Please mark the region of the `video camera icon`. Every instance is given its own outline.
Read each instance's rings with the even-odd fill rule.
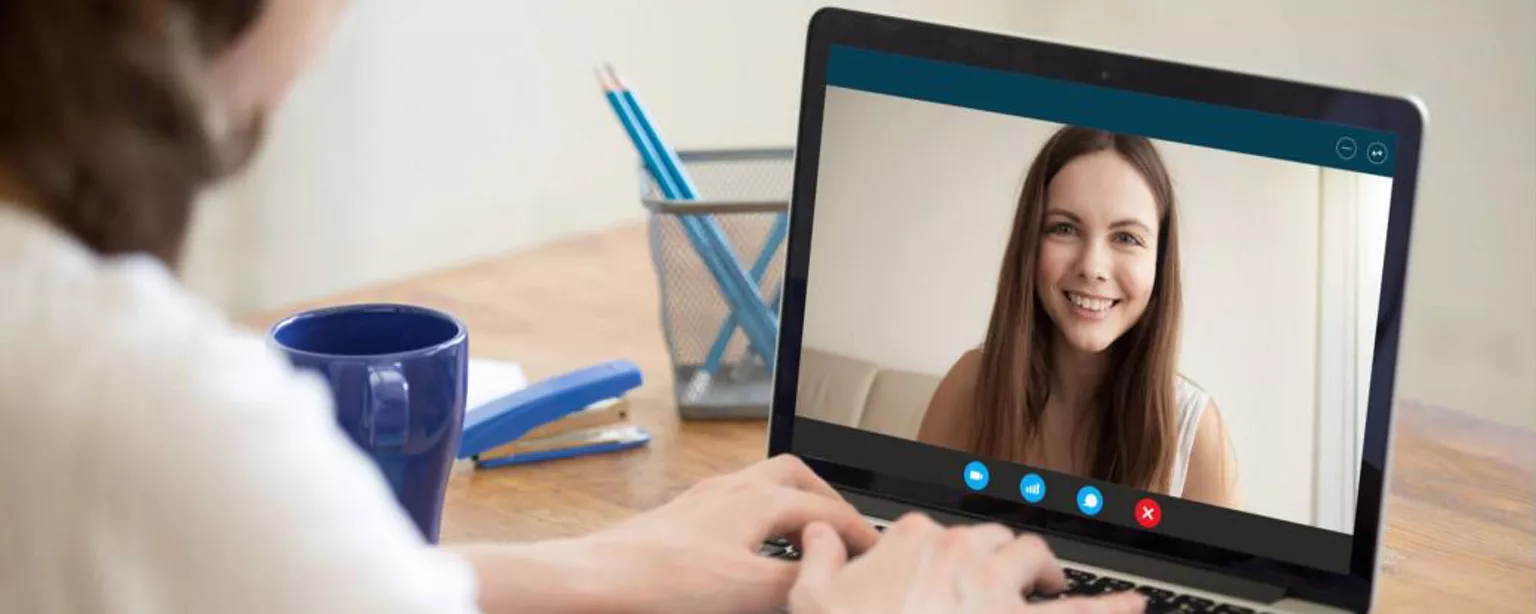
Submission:
[[[975,491],[981,491],[989,484],[989,472],[986,466],[978,461],[972,461],[965,468],[963,477],[966,486]]]

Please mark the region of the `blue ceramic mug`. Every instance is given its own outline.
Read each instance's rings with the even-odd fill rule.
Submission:
[[[334,399],[337,422],[360,449],[369,454],[389,483],[396,498],[429,542],[437,543],[446,486],[461,435],[466,403],[468,340],[466,328],[449,314],[417,306],[386,304],[369,304],[334,307],[296,314],[278,323],[270,331],[271,340],[297,368],[315,371],[328,383]]]

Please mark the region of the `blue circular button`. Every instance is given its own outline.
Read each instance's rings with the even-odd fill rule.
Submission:
[[[1085,515],[1094,516],[1098,514],[1103,508],[1104,503],[1102,494],[1096,487],[1089,485],[1085,485],[1077,492],[1077,504],[1080,511]]]
[[[1030,503],[1039,503],[1043,498],[1045,494],[1046,488],[1044,481],[1040,476],[1034,473],[1029,473],[1020,481],[1020,491],[1023,498]]]
[[[977,491],[983,490],[987,485],[989,481],[989,472],[986,466],[978,461],[972,461],[965,467],[964,476],[964,483],[971,489]]]

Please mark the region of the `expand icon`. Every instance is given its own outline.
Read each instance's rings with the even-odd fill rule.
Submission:
[[[1385,144],[1378,142],[1372,142],[1367,147],[1365,151],[1367,159],[1373,164],[1379,165],[1386,162],[1388,155],[1388,150]]]

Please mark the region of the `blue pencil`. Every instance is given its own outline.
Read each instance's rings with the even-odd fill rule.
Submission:
[[[734,256],[735,252],[712,216],[702,215],[697,220],[703,231],[702,236],[722,257],[722,262],[729,267],[727,280],[735,285],[736,303],[733,313],[738,317],[752,344],[770,363],[776,346],[777,317],[763,305],[761,295],[755,279],[749,278]],[[676,154],[662,139],[630,88],[625,87],[611,66],[606,66],[609,76],[617,87],[621,98],[638,122],[641,131],[646,137],[651,147],[660,158],[661,165],[672,178],[672,184],[680,191],[673,198],[684,200],[697,200],[698,194]]]
[[[733,307],[724,335],[739,321],[754,349],[770,362],[776,347],[777,317],[764,305],[755,279],[749,278],[735,258],[729,242],[711,217],[682,215],[681,220],[690,239]],[[665,196],[671,199],[692,200],[697,199],[697,192],[684,172],[676,154],[662,141],[632,92],[622,84],[609,67],[610,81],[604,81],[605,92],[611,105],[640,154],[649,172],[655,177]],[[761,271],[754,270],[753,278],[761,278]]]
[[[778,214],[757,259],[753,264],[751,272],[753,279],[759,282],[763,280],[778,244],[783,241],[788,229],[787,218],[784,214]],[[736,314],[732,313],[725,320],[705,360],[704,369],[707,373],[714,374],[721,364],[730,339],[739,320]],[[774,353],[760,348],[753,348],[771,366]],[[777,302],[776,296],[770,298],[769,304],[774,306]]]
[[[777,309],[756,309],[754,305],[731,311],[724,321],[707,356],[702,370],[711,375],[719,368],[734,329],[739,325],[748,333],[749,348],[763,358],[766,364],[772,365],[776,349]],[[644,109],[636,100],[633,90],[625,86],[610,64],[604,64],[604,70],[637,120],[652,149],[660,156],[662,165],[668,172],[674,185],[680,190],[678,199],[696,200],[699,195],[676,155],[659,136]],[[751,270],[750,284],[746,291],[750,296],[741,300],[760,297],[758,284],[762,282],[769,263],[787,234],[787,214],[778,213],[768,238],[762,246]],[[706,237],[728,254],[735,254],[725,236],[711,216],[703,215]],[[762,319],[763,314],[767,316],[771,341],[766,346],[760,343],[750,327],[762,325],[751,319]],[[775,296],[766,303],[773,306],[778,302]],[[730,257],[729,264],[739,267],[734,257]]]
[[[654,150],[640,132],[640,128],[627,107],[616,93],[611,93],[609,99],[626,130],[630,135],[647,168],[656,179],[662,190],[669,198],[678,191],[670,176],[660,165]],[[702,231],[698,226],[695,219],[684,219],[683,224],[685,232],[706,266],[727,295],[729,301],[737,302],[734,290],[727,280],[728,274],[712,248],[702,236]]]

